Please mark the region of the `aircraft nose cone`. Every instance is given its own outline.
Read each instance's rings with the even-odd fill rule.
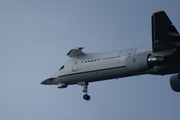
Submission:
[[[54,78],[51,78],[47,79],[41,82],[41,84],[46,85],[53,84],[53,82]]]
[[[41,82],[41,84],[46,85],[48,84],[47,80],[45,80]]]

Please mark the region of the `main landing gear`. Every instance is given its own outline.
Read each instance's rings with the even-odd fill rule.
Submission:
[[[82,92],[86,93],[83,95],[83,99],[89,101],[90,100],[90,96],[88,94],[88,82],[79,82],[78,85],[81,85],[83,87],[83,91]]]

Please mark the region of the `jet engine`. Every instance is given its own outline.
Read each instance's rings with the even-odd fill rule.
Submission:
[[[145,53],[143,54],[138,54],[127,57],[125,61],[126,66],[128,70],[129,71],[133,73],[141,73],[148,70],[152,69],[155,65],[159,64],[165,61],[166,60],[162,57],[152,56],[151,54],[147,54]]]
[[[180,75],[176,74],[178,75],[175,75],[171,76],[170,81],[171,88],[176,92],[180,92]]]

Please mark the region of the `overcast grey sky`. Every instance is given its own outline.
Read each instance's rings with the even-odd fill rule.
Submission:
[[[0,120],[90,120],[180,120],[180,93],[173,92],[170,87],[169,80],[171,75],[163,76],[157,76],[147,75],[124,78],[117,80],[112,80],[94,83],[90,83],[89,88],[89,92],[92,98],[88,102],[83,99],[82,87],[76,85],[70,86],[66,89],[57,89],[57,86],[45,86],[40,84],[41,81],[52,76],[69,58],[65,55],[70,49],[81,46],[85,47],[84,52],[104,52],[141,46],[147,46],[151,45],[151,15],[156,11],[165,10],[171,20],[180,32],[180,4],[179,0],[138,0],[134,1],[126,0],[0,0],[0,7],[0,82]]]

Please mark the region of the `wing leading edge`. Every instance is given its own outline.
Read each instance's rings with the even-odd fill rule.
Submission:
[[[158,52],[169,49],[176,48],[180,46],[180,36],[177,30],[168,17],[164,11],[159,11],[161,12],[157,12],[153,14],[151,18],[152,18],[152,45],[153,49],[152,47],[153,52]]]

